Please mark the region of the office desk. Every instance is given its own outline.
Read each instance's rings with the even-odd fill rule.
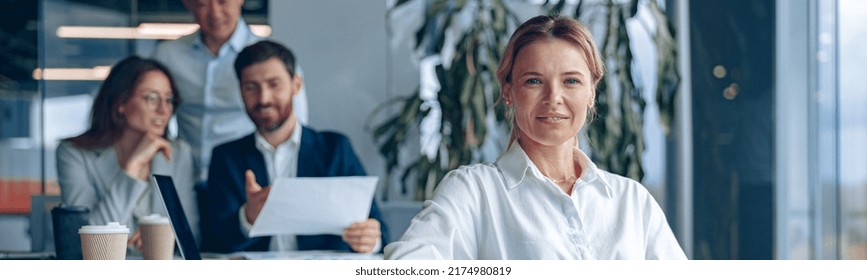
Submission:
[[[342,252],[330,251],[293,251],[289,252],[240,252],[228,254],[224,254],[202,253],[203,259],[208,260],[383,260],[383,254],[366,254]],[[55,259],[54,252],[0,252],[0,260],[51,260]],[[142,260],[143,256],[139,253],[131,253],[127,252],[126,260]],[[174,260],[183,260],[178,256],[174,256]]]
[[[251,260],[383,260],[383,254],[366,254],[331,251],[287,251],[283,252],[273,251],[265,252],[240,252],[228,254],[218,254],[202,253],[203,259],[228,259]]]
[[[56,258],[54,252],[0,252],[0,260],[51,260]]]

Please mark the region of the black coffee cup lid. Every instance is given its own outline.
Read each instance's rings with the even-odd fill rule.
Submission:
[[[61,204],[57,206],[51,211],[77,212],[88,212],[89,210],[87,207],[78,205],[69,205]]]

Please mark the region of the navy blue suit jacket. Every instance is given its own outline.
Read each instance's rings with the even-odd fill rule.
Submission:
[[[199,199],[202,233],[202,251],[225,253],[240,251],[268,251],[271,237],[248,238],[242,231],[239,215],[240,208],[246,202],[245,181],[244,172],[249,169],[255,173],[258,184],[262,186],[270,185],[263,156],[256,147],[254,133],[244,137],[218,146],[214,148],[209,169],[209,177],[206,189],[200,190]],[[347,137],[338,133],[330,132],[318,132],[303,126],[298,158],[297,177],[366,176],[365,172],[353,150]],[[343,241],[341,236],[324,234],[324,235],[297,236],[298,250],[328,250],[351,251],[349,245]],[[380,221],[383,247],[385,246],[387,231],[375,202],[373,200],[369,217]]]

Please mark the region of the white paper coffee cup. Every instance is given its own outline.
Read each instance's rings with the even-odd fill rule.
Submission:
[[[173,258],[174,244],[174,233],[168,218],[157,214],[152,214],[140,219],[139,223],[142,241],[142,251],[144,259],[149,260],[170,260]]]
[[[105,225],[90,225],[84,226],[79,229],[79,234],[81,239],[83,259],[88,260],[124,260],[126,257],[126,247],[129,234],[129,228],[116,222],[110,222]]]

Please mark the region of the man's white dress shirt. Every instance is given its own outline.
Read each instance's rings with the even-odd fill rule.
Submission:
[[[447,174],[436,190],[434,197],[425,202],[425,208],[414,219],[400,240],[385,247],[385,259],[687,259],[669,227],[663,212],[644,186],[633,180],[598,169],[583,152],[576,148],[572,154],[582,169],[582,173],[575,183],[572,192],[568,194],[540,172],[517,142],[493,164],[478,164],[462,167]]]
[[[258,132],[255,133],[255,144],[257,149],[263,156],[268,174],[269,181],[269,185],[272,185],[276,178],[283,177],[292,178],[297,176],[297,171],[298,157],[301,139],[302,127],[297,122],[288,141],[287,141],[275,147],[268,143],[262,135]],[[279,235],[271,237],[270,251],[293,251],[297,250],[297,241],[295,235]],[[240,219],[243,227],[248,233],[251,226],[247,221],[244,211],[244,205],[240,209]]]
[[[219,50],[218,55],[214,56],[203,42],[199,31],[172,41],[163,42],[157,46],[153,58],[166,66],[171,74],[177,86],[181,103],[177,109],[176,116],[179,138],[191,145],[197,170],[197,180],[205,181],[213,147],[254,132],[254,126],[246,114],[242,99],[238,80],[234,68],[234,62],[239,52],[247,46],[264,39],[252,33],[243,19],[239,19],[237,26],[231,37]],[[301,124],[305,124],[307,120],[307,107],[306,92],[302,86],[301,92],[293,99],[293,109]],[[303,77],[300,66],[296,65],[296,72]]]

